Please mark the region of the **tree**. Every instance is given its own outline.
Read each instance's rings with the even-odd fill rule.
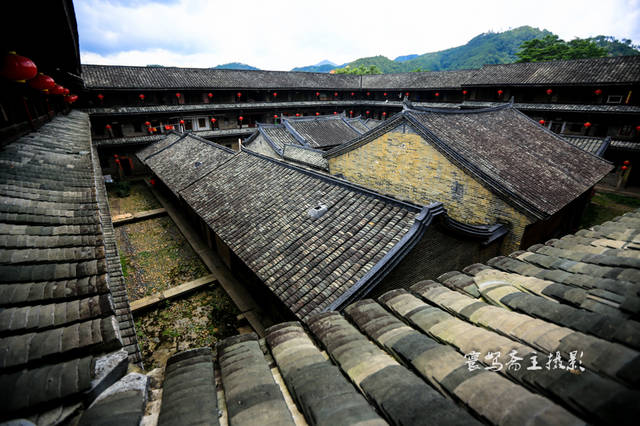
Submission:
[[[523,42],[520,47],[520,51],[515,54],[520,58],[516,62],[532,62],[573,59],[596,58],[607,56],[607,50],[597,45],[593,40],[576,38],[576,39],[566,42],[557,36],[558,35],[547,35],[541,39],[535,39]]]
[[[382,71],[375,65],[365,66],[367,65],[361,65],[357,67],[350,67],[348,64],[346,67],[342,68],[335,69],[335,74],[348,74],[363,75],[378,74],[382,74]]]

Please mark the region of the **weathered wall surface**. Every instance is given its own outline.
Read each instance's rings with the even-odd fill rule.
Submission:
[[[407,288],[420,281],[429,279],[436,280],[438,276],[450,271],[458,271],[471,264],[484,262],[500,253],[500,242],[495,242],[486,246],[477,241],[454,235],[434,223],[426,231],[422,238],[416,245],[367,297],[376,297],[392,289]]]
[[[469,174],[455,165],[420,136],[414,133],[402,133],[402,128],[397,128],[356,149],[329,159],[329,169],[331,174],[341,174],[351,181],[364,185],[385,194],[422,204],[439,201],[443,203],[450,216],[459,221],[470,224],[508,223],[511,228],[503,243],[502,252],[507,253],[518,249],[526,226],[531,223],[530,219],[483,186]]]

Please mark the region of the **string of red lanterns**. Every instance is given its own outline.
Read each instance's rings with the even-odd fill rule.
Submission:
[[[0,70],[0,76],[4,77],[10,80],[21,83],[25,83],[29,80],[29,86],[35,89],[44,91],[51,95],[65,95],[64,101],[68,103],[73,103],[78,99],[78,95],[70,95],[70,91],[62,86],[56,83],[54,79],[47,75],[38,72],[36,64],[30,59],[23,56],[19,55],[14,51],[10,51],[4,58]]]

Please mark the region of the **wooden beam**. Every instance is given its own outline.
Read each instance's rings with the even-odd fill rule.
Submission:
[[[118,226],[138,221],[152,218],[166,214],[167,212],[165,208],[160,208],[156,209],[134,213],[129,213],[118,215],[112,217],[112,222],[114,226]]]
[[[210,274],[197,279],[168,289],[134,301],[130,303],[130,308],[132,312],[134,312],[142,309],[146,309],[156,304],[165,300],[169,300],[209,285],[210,284],[216,281],[215,275]]]

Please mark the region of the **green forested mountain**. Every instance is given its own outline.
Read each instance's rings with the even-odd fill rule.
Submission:
[[[242,63],[237,62],[233,62],[231,63],[230,63],[218,65],[212,68],[213,69],[222,69],[241,70],[259,70],[258,68]]]
[[[498,33],[490,32],[478,35],[464,45],[440,51],[417,55],[400,56],[394,60],[381,56],[361,58],[347,64],[350,68],[376,66],[384,73],[408,72],[413,71],[434,71],[468,69],[477,69],[486,64],[512,63],[519,59],[516,55],[523,42],[535,39],[541,39],[549,35],[554,35],[549,31],[527,26],[524,26]],[[640,53],[637,46],[633,46],[630,40],[618,40],[609,36],[598,36],[587,39],[606,49],[608,56],[635,55]]]

